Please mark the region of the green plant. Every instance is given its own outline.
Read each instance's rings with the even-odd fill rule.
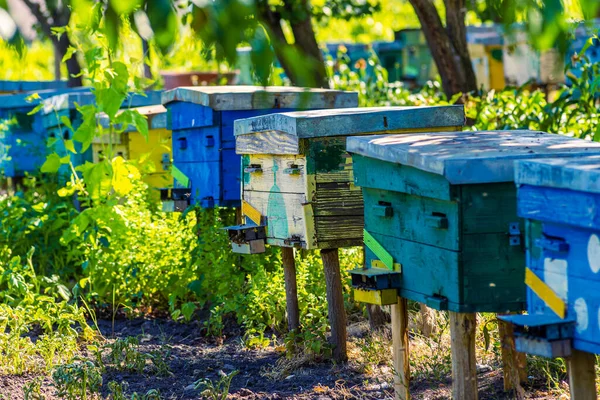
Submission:
[[[45,400],[46,396],[41,392],[41,386],[43,381],[43,377],[37,377],[32,380],[23,386],[23,392],[24,400]]]
[[[52,375],[53,381],[59,396],[68,400],[87,399],[88,393],[94,393],[98,392],[102,383],[102,377],[98,368],[90,361],[85,360],[83,361],[76,361],[70,364],[59,365],[55,369]]]
[[[225,400],[229,393],[231,382],[235,376],[240,372],[236,370],[226,374],[222,371],[219,371],[219,379],[215,381],[207,379],[201,379],[197,380],[194,384],[195,389],[199,389],[202,390],[202,395],[213,400]]]

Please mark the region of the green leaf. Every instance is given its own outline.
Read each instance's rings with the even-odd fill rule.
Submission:
[[[186,321],[190,321],[191,318],[194,312],[197,308],[196,304],[192,302],[187,302],[182,305],[181,310],[182,313]]]
[[[93,164],[84,171],[84,179],[89,194],[92,199],[97,199],[105,197],[110,193],[112,182],[113,172],[111,164],[106,159],[96,164]]]
[[[65,149],[74,154],[77,154],[77,152],[75,149],[73,140],[64,140],[64,143]]]
[[[53,154],[48,155],[45,162],[43,164],[40,169],[42,173],[57,173],[61,165],[61,160],[60,156],[56,153],[51,153]]]
[[[62,300],[69,301],[71,297],[71,296],[70,292],[67,287],[61,284],[60,284],[56,286],[58,294],[64,299]]]
[[[62,115],[60,118],[61,123],[63,124],[72,131],[74,130],[71,123],[70,119],[66,116]]]
[[[78,51],[77,50],[75,47],[69,46],[63,57],[61,61],[63,63],[72,58],[73,54],[74,54]]]
[[[170,47],[175,41],[178,31],[178,19],[172,6],[170,0],[154,0],[146,2],[146,13],[152,29],[154,33],[154,41],[163,54],[167,53]]]
[[[124,14],[126,15],[131,13],[140,7],[142,0],[110,0],[109,4],[113,8],[116,13],[120,15]],[[151,0],[151,2],[153,1],[155,0]]]
[[[140,173],[134,166],[127,163],[121,156],[113,158],[112,163],[112,169],[113,173],[112,178],[112,185],[114,190],[117,195],[124,196],[128,194],[133,190],[134,186],[132,182],[140,178]]]
[[[26,114],[28,115],[33,115],[40,111],[43,107],[44,106],[42,102],[35,107],[33,107],[35,108]]]

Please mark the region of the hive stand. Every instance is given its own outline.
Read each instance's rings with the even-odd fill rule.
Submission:
[[[379,292],[383,297],[389,289],[396,289],[401,297],[424,303],[436,309],[449,311],[452,341],[453,375],[453,399],[477,399],[475,355],[475,312],[503,313],[523,310],[525,306],[523,221],[517,217],[516,190],[514,183],[514,160],[553,156],[577,157],[587,153],[596,154],[600,153],[600,144],[569,137],[530,131],[494,131],[485,132],[439,133],[348,138],[347,149],[353,156],[355,183],[362,187],[365,206],[365,242],[367,246],[367,266],[372,266],[365,271],[352,271],[355,289]],[[397,397],[408,396],[407,390]]]
[[[290,110],[355,107],[358,103],[358,93],[333,90],[289,87],[225,86],[207,86],[203,87],[182,87],[167,91],[163,94],[162,101],[168,112],[168,127],[172,129],[173,157],[173,172],[178,190],[163,189],[162,198],[177,202],[184,196],[188,196],[190,200],[189,204],[197,204],[203,208],[240,206],[240,156],[235,154],[235,141],[233,132],[235,120]]]
[[[263,252],[265,244],[286,248],[321,249],[327,288],[327,297],[335,360],[346,360],[346,318],[343,304],[342,287],[337,248],[362,245],[363,217],[363,202],[361,192],[353,183],[352,159],[345,149],[347,136],[380,133],[413,132],[425,129],[460,130],[464,122],[463,106],[444,106],[440,107],[392,107],[341,109],[284,113],[239,120],[235,124],[236,152],[242,155],[242,213],[245,219],[244,225],[229,228],[233,251],[245,253]],[[291,256],[284,265],[286,278],[295,277],[293,261]],[[292,291],[287,291],[287,303],[297,303]],[[292,321],[289,326],[299,326],[299,321]],[[296,309],[287,313],[297,315]]]
[[[69,119],[74,130],[77,130],[83,121],[77,107],[93,104],[96,100],[94,95],[90,93],[66,93],[54,96],[45,100],[41,114],[46,141],[51,152],[56,152],[61,158],[70,155],[71,162],[74,167],[93,161],[92,147],[89,147],[84,150],[82,144],[77,141],[72,142],[77,153],[74,154],[68,151],[65,146],[65,141],[72,140],[74,132],[62,123],[61,118],[66,117]],[[160,103],[161,91],[149,91],[143,95],[135,93],[131,93],[122,105],[123,108],[147,106]],[[71,174],[71,167],[67,164],[62,164],[59,170],[59,179],[64,180],[68,178]]]
[[[45,159],[46,149],[43,132],[43,127],[40,115],[28,115],[42,100],[60,93],[89,91],[87,88],[72,88],[68,89],[46,90],[45,91],[0,95],[0,121],[4,126],[0,133],[0,169],[3,175],[14,183],[21,180],[27,173],[31,174],[39,170]],[[29,98],[34,94],[38,94],[34,100]]]
[[[548,357],[567,357],[570,377],[571,399],[596,399],[595,374],[595,354],[600,354],[600,293],[597,288],[600,277],[600,155],[574,158],[561,158],[517,162],[515,180],[518,187],[518,211],[520,216],[526,219],[527,267],[524,281],[527,285],[528,315],[505,317],[505,321],[514,323],[517,349],[527,353]]]
[[[170,172],[172,154],[171,149],[171,132],[166,129],[167,121],[166,109],[161,105],[132,108],[147,118],[148,128],[148,137],[137,131],[135,125],[115,126],[113,134],[108,133],[94,138],[92,145],[94,162],[97,162],[110,153],[115,156],[120,155],[126,159],[137,160],[146,183],[153,189],[159,189],[173,184],[173,179]],[[110,130],[108,119],[104,113],[99,118],[100,123],[104,129]]]

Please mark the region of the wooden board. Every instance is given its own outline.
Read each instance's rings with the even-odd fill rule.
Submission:
[[[575,158],[559,158],[530,161],[520,161],[516,163],[515,182],[520,185],[523,184],[535,186],[540,186],[580,191],[600,194],[600,155]]]
[[[257,155],[246,155],[242,157],[242,171],[243,190],[269,192],[274,185],[277,185],[281,193],[292,193],[307,194],[306,181],[306,160],[304,156],[297,156],[293,155],[287,156]],[[251,171],[260,165],[260,171],[252,172]]]
[[[405,131],[438,127],[450,127],[463,126],[465,121],[463,106],[422,106],[418,107],[382,107],[303,111],[275,114],[262,117],[256,117],[237,121],[235,125],[235,136],[264,132],[281,132],[300,138],[309,138],[329,136],[346,136],[366,134],[378,132],[382,133],[386,132]]]
[[[600,143],[558,135],[532,131],[484,131],[478,132],[417,134],[382,136],[354,137],[348,139],[347,149],[350,152],[396,164],[401,164],[442,176],[453,184],[471,184],[493,182],[514,182],[514,160],[550,157],[580,157],[587,154],[600,154]]]
[[[146,117],[149,130],[157,129],[166,129],[167,125],[167,111],[165,107],[161,105],[152,105],[148,106],[133,108],[137,112]],[[109,120],[105,113],[98,114],[98,121],[103,128],[108,128],[109,124]],[[133,125],[128,125],[124,132],[135,132],[137,128]],[[121,110],[118,114],[122,112]]]
[[[65,80],[39,81],[14,80],[0,80],[0,92],[20,92],[37,91],[53,89],[66,89],[69,83]]]
[[[162,97],[162,103],[167,104],[173,102],[187,102],[205,106],[217,111],[230,110],[247,110],[273,108],[298,108],[302,109],[321,108],[357,107],[358,103],[358,94],[354,92],[348,92],[325,89],[313,89],[294,87],[283,87],[269,86],[267,87],[238,85],[240,86],[213,86],[191,87],[181,87],[171,90],[165,91]]]
[[[221,141],[220,130],[218,126],[211,126],[210,127],[183,129],[174,130],[172,134],[173,158],[175,164],[182,162],[195,162],[199,163],[206,162],[217,161],[221,160],[221,151],[222,145]]]
[[[498,183],[490,184],[461,185],[460,188],[461,195],[460,200],[462,231],[464,235],[483,233],[509,233],[509,225],[513,223],[518,223],[520,231],[523,231],[524,227],[517,215],[516,189],[513,183]]]

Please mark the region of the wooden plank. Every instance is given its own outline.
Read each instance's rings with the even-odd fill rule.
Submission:
[[[354,246],[360,246],[363,242],[363,216],[361,215],[342,217],[338,216],[328,217],[314,217],[317,240],[317,246],[322,241],[345,240],[352,241]]]
[[[282,193],[276,191],[268,192],[244,191],[243,199],[257,209],[266,220],[267,234],[267,239],[277,239],[283,242],[290,239],[295,238],[305,247],[308,241],[307,237],[305,217],[305,212],[302,204],[306,203],[306,197],[304,194]],[[267,242],[271,244],[278,243],[270,240]]]
[[[600,155],[600,143],[565,136],[533,131],[489,131],[375,136],[363,137],[352,137],[348,139],[347,148],[349,152],[389,162],[410,166],[445,177],[451,184],[471,184],[491,182],[512,182],[514,178],[514,160],[550,157],[579,157],[583,155]]]
[[[347,360],[347,343],[346,324],[347,320],[344,305],[343,291],[339,261],[339,253],[338,249],[321,250],[321,257],[323,262],[326,285],[326,290],[328,309],[328,315],[331,331],[330,339],[333,346],[333,359],[338,362],[343,362]]]
[[[498,318],[498,333],[500,340],[503,371],[504,392],[515,390],[516,400],[525,400],[525,393],[521,383],[527,382],[527,377],[526,358],[525,354],[516,351],[512,324]]]
[[[189,129],[216,126],[220,125],[220,113],[216,112],[210,108],[200,105],[183,102],[173,102],[165,105],[167,112],[167,127],[172,130],[175,131],[182,129]]]
[[[593,229],[600,226],[600,195],[593,193],[588,193],[563,189],[529,186],[531,185],[521,185],[518,190],[518,196],[517,201],[518,213],[520,217],[534,219],[539,221],[550,222]]]
[[[300,319],[298,300],[296,277],[296,271],[294,255],[294,248],[283,247],[281,250],[282,254],[282,261],[284,272],[284,277],[286,296],[286,308],[288,325],[288,329],[290,332],[299,330],[300,326],[299,317]]]
[[[221,160],[221,154],[222,144],[220,138],[220,131],[218,126],[210,126],[212,127],[183,129],[174,130],[172,134],[172,144],[173,160],[176,162],[209,162]]]
[[[450,320],[452,364],[452,399],[463,400],[478,400],[476,357],[475,345],[476,333],[476,315],[472,313],[461,313],[449,312]]]
[[[243,200],[242,201],[242,215],[248,218],[257,225],[261,225],[262,223],[262,216],[258,210],[254,208],[251,204]]]
[[[411,400],[409,387],[410,379],[409,345],[408,326],[409,322],[408,313],[408,303],[406,298],[396,297],[396,304],[392,305],[391,310],[392,344],[392,354],[394,370],[394,378],[395,400]]]
[[[363,197],[360,188],[356,188],[349,182],[341,182],[339,183],[317,184],[316,192],[311,199],[316,216],[337,216],[341,217],[346,216],[352,217],[357,216],[361,216],[361,229],[363,221]]]
[[[275,185],[280,193],[306,193],[306,186],[305,182],[306,170],[306,161],[303,156],[295,155],[279,156],[267,155],[246,155],[242,157],[242,167],[244,171],[242,174],[243,189],[245,190],[269,192]],[[249,168],[255,166],[260,167],[260,171],[250,170]]]
[[[235,136],[265,131],[278,131],[302,138],[309,138],[331,136],[348,136],[366,134],[405,131],[434,128],[463,126],[465,121],[463,105],[459,106],[430,106],[408,107],[378,107],[304,111],[276,114],[236,121]]]
[[[365,203],[365,225],[369,231],[385,235],[391,232],[396,237],[455,251],[460,250],[460,240],[459,203],[439,200],[432,198],[421,197],[407,194],[376,189],[363,188]],[[447,229],[440,229],[427,224],[427,217],[438,216],[447,220]],[[374,212],[375,208],[381,206],[381,203],[392,208],[392,215],[387,217],[378,215]]]
[[[588,157],[570,158],[564,159],[558,158],[530,161],[520,161],[516,163],[515,182],[520,185],[522,184],[557,188],[587,192],[600,194],[600,156],[586,156]]]
[[[396,304],[397,300],[397,289],[371,290],[365,290],[354,288],[353,291],[354,301],[361,303],[371,304],[378,305],[389,305]]]
[[[356,185],[362,187],[405,193],[420,196],[452,201],[458,200],[459,196],[458,186],[451,186],[446,179],[440,176],[411,167],[387,162],[354,154],[352,157],[353,161],[353,173]]]
[[[217,111],[232,110],[241,110],[277,108],[298,108],[302,109],[323,108],[356,107],[358,103],[357,93],[325,89],[312,89],[295,87],[257,86],[231,85],[233,86],[205,86],[181,87],[171,90],[165,91],[162,96],[162,103],[167,104],[173,102],[187,102],[205,106]]]
[[[236,144],[236,152],[239,154],[275,154],[279,155],[300,154],[299,138],[288,135],[282,132],[274,131],[267,131],[252,135],[241,135],[237,137]]]
[[[565,319],[566,307],[564,301],[543,281],[535,275],[533,271],[526,267],[525,280],[526,285],[544,301],[549,308],[561,318]]]
[[[375,254],[376,257],[381,260],[388,269],[393,270],[394,268],[394,259],[390,253],[365,229],[363,230],[364,238],[364,242],[366,247]]]
[[[574,400],[597,400],[596,379],[596,373],[595,369],[596,363],[596,356],[593,354],[582,352],[574,349],[572,355],[568,359],[569,384],[571,399]]]
[[[509,225],[515,222],[519,223],[520,230],[523,231],[523,223],[517,215],[517,198],[516,188],[513,183],[497,183],[493,184],[486,184],[464,185],[460,185],[461,197],[460,201],[462,230],[463,234],[494,233],[509,233]]]

